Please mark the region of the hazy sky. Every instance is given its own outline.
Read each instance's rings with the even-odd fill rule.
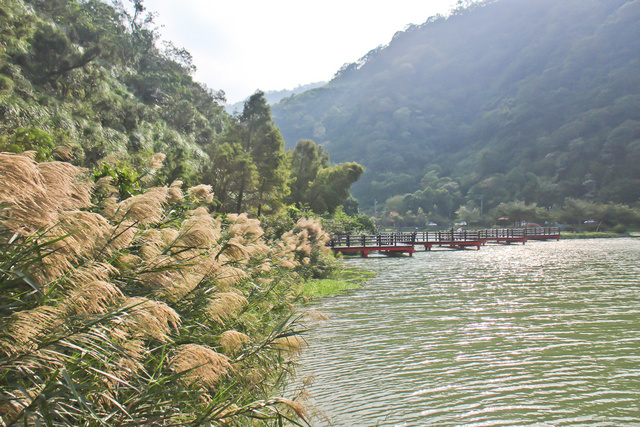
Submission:
[[[225,91],[229,103],[240,101],[252,94],[256,89],[267,90],[292,89],[299,85],[320,81],[328,81],[343,64],[353,62],[381,44],[388,44],[395,32],[403,30],[408,24],[420,24],[437,13],[445,14],[457,4],[457,0],[397,0],[385,2],[372,0],[326,0],[322,1],[300,0],[144,0],[147,10],[159,13],[154,22],[163,26],[160,30],[164,39],[173,41],[176,46],[185,48],[193,55],[195,65],[199,68],[194,78],[216,90],[221,89]]]

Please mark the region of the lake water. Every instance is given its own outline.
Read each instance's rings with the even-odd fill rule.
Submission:
[[[318,301],[312,308],[329,316],[330,320],[312,324],[305,337],[310,346],[300,356],[297,383],[312,377],[314,382],[307,388],[316,412],[312,426],[640,426],[640,238],[530,242],[525,245],[488,245],[479,250],[418,252],[412,257],[378,257],[345,259],[346,265],[375,271],[379,275],[363,287],[347,294]]]

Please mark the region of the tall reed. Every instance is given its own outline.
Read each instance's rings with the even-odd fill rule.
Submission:
[[[203,208],[187,208],[210,197],[210,189],[200,185],[181,193],[180,184],[152,189],[121,201],[104,181],[94,190],[102,192],[99,207],[90,204],[94,186],[83,178],[84,171],[62,162],[38,163],[30,156],[1,153],[0,158],[0,282],[0,425],[199,425],[303,424],[307,419],[302,403],[272,396],[284,382],[293,362],[289,353],[304,343],[292,308],[301,288],[296,269],[313,263],[313,253],[323,253],[325,237],[317,222],[303,220],[276,242],[266,244],[259,222],[244,215],[212,216]]]

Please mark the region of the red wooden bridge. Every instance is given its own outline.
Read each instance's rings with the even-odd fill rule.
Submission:
[[[504,244],[519,243],[525,244],[527,240],[560,240],[560,229],[556,227],[530,227],[526,228],[503,228],[476,230],[450,231],[430,231],[412,232],[382,233],[374,235],[341,235],[332,237],[328,245],[332,250],[345,253],[352,252],[359,252],[366,258],[370,252],[377,251],[384,254],[407,253],[411,256],[416,250],[416,246],[423,246],[428,252],[434,247],[443,247],[455,249],[465,249],[471,247],[478,249],[488,243],[500,243]]]

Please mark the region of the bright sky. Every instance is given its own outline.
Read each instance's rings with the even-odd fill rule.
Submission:
[[[354,62],[371,50],[382,44],[388,44],[395,33],[402,30],[409,24],[420,24],[438,13],[445,14],[457,4],[457,0],[395,0],[387,2],[367,0],[325,0],[321,1],[289,0],[143,0],[147,10],[159,13],[154,22],[162,26],[160,30],[164,39],[172,41],[177,47],[184,47],[191,53],[198,70],[194,78],[215,90],[224,89],[229,103],[240,102],[258,89],[266,91],[273,90],[292,89],[300,85],[321,81],[328,81],[343,64]]]

